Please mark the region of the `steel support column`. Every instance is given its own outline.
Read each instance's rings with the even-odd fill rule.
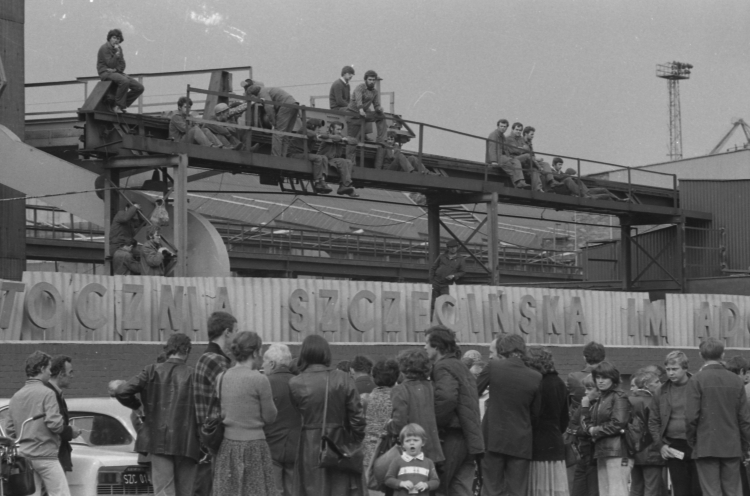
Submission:
[[[174,185],[175,199],[173,211],[174,223],[174,245],[177,251],[177,262],[174,268],[174,277],[183,277],[187,276],[187,257],[188,253],[187,246],[188,242],[187,223],[187,191],[188,157],[186,154],[180,154],[178,163],[174,168]]]
[[[676,223],[676,227],[677,254],[679,262],[679,272],[677,275],[678,284],[680,285],[681,292],[685,293],[687,274],[687,267],[686,244],[685,217],[681,215],[680,222]]]
[[[632,279],[631,226],[628,224],[624,224],[621,219],[621,251],[620,255],[621,261],[621,271],[622,289],[629,292],[632,288]]]
[[[490,285],[499,285],[499,258],[498,235],[498,224],[497,220],[498,206],[498,193],[492,192],[490,201],[487,205],[488,233],[488,258],[490,274]]]
[[[119,188],[119,172],[114,169],[105,169],[103,172],[105,180],[104,183],[106,189],[104,191],[104,207],[105,211],[104,220],[104,266],[105,274],[114,275],[113,272],[112,258],[113,254],[110,248],[110,242],[111,222],[119,209],[119,193],[114,188]]]
[[[441,247],[440,244],[440,205],[428,203],[428,233],[429,263],[430,267],[439,256]]]

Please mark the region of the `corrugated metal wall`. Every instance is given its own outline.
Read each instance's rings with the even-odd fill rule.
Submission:
[[[239,278],[172,278],[129,276],[102,276],[60,273],[26,272],[24,276],[25,291],[16,295],[6,330],[0,313],[0,340],[162,341],[172,329],[181,330],[201,341],[207,340],[205,321],[212,311],[225,307],[239,319],[241,329],[259,332],[265,341],[299,342],[309,333],[323,334],[330,342],[421,342],[429,324],[430,286],[425,284],[303,279]],[[488,343],[501,328],[493,306],[498,303],[505,316],[503,331],[522,334],[531,343],[580,344],[593,340],[620,345],[659,344],[637,332],[627,333],[629,299],[633,299],[633,313],[641,315],[646,297],[643,293],[632,293],[510,287],[470,286],[451,286],[451,293],[457,300],[457,306],[445,305],[444,322],[456,330],[462,343]],[[290,309],[293,291],[304,290],[309,301],[299,304],[310,313],[305,322],[294,327],[291,322],[301,320]],[[143,298],[138,312],[126,311],[134,296],[123,289],[129,284],[141,286]],[[93,294],[80,299],[81,290],[93,283],[100,284],[106,291],[103,297]],[[166,303],[177,300],[171,322],[159,311]],[[351,303],[353,297],[362,291],[370,291],[372,302]],[[573,324],[577,300],[584,323],[583,330]],[[328,297],[326,290],[336,292],[337,300],[330,312],[326,312]],[[81,324],[85,318],[102,320],[92,331]],[[53,305],[50,297],[40,290],[59,292],[60,305]],[[45,331],[32,324],[30,313],[36,321],[51,320]],[[125,330],[124,320],[133,321],[140,330]],[[397,303],[392,310],[389,303],[393,297]],[[354,329],[359,321],[361,330]]]
[[[701,180],[680,180],[681,206],[685,209],[705,211],[713,213],[712,229],[725,228],[726,232],[725,237],[728,268],[736,270],[747,270],[750,266],[750,230],[748,226],[748,219],[750,215],[750,180],[717,181]]]
[[[733,295],[699,294],[666,294],[667,319],[670,339],[669,344],[675,346],[693,346],[698,344],[700,338],[711,336],[726,340],[726,347],[746,348],[750,347],[750,297]]]

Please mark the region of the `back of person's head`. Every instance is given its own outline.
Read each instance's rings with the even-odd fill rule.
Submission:
[[[531,126],[526,126],[523,131],[523,135],[527,135],[532,132],[535,132],[535,128]]]
[[[162,363],[166,362],[167,358],[167,357],[166,353],[162,351],[158,354],[156,359],[156,363]]]
[[[261,89],[261,87],[255,84],[251,85],[246,88],[246,93],[247,95],[258,96],[259,93]]]
[[[659,382],[659,376],[657,373],[650,371],[640,371],[634,375],[632,380],[638,389],[646,389],[655,382]]]
[[[399,441],[403,444],[404,440],[408,437],[420,437],[425,445],[427,442],[427,437],[426,432],[422,426],[418,424],[414,423],[410,423],[403,427],[399,435]]]
[[[356,373],[370,374],[371,370],[372,372],[373,362],[369,358],[363,355],[356,355],[349,363],[350,370]]]
[[[605,348],[602,344],[592,341],[584,345],[583,353],[586,363],[590,365],[594,365],[599,363],[605,360],[606,356]]]
[[[187,104],[192,107],[193,103],[191,99],[190,98],[185,96],[182,96],[178,99],[177,104],[178,108],[180,108],[186,104]]]
[[[460,358],[461,355],[459,346],[457,345],[454,331],[443,325],[436,325],[426,330],[427,340],[431,347],[435,348],[442,356]]]
[[[464,364],[467,368],[471,369],[471,368],[476,361],[473,357],[471,357],[463,356],[460,360],[462,364]]]
[[[477,350],[468,350],[464,353],[462,358],[468,358],[475,362],[475,361],[483,359],[482,358],[482,353]]]
[[[207,322],[208,337],[209,341],[213,341],[220,337],[227,329],[231,331],[234,329],[234,325],[237,323],[237,319],[229,313],[224,311],[216,311],[211,314]]]
[[[72,359],[68,356],[64,355],[56,355],[51,359],[50,374],[51,377],[54,378],[58,377],[61,373],[65,371],[65,363],[72,363]]]
[[[231,344],[230,350],[232,354],[238,362],[243,362],[257,354],[261,348],[262,344],[262,340],[257,333],[249,331],[243,331],[237,333],[234,337]]]
[[[476,360],[470,369],[470,372],[475,376],[477,376],[483,371],[487,364],[483,361],[482,360],[478,360],[477,362]]]
[[[329,344],[326,339],[318,335],[308,335],[303,341],[298,362],[298,371],[302,372],[312,365],[322,365],[329,367],[331,363],[331,353]]]
[[[689,362],[687,357],[685,353],[679,350],[675,350],[667,354],[665,358],[664,364],[665,366],[676,365],[686,370],[689,368]]]
[[[529,349],[529,354],[531,358],[531,366],[544,375],[557,372],[555,366],[552,353],[547,349],[540,347],[533,347]]]
[[[578,175],[576,170],[572,168],[569,168],[565,170],[565,174],[567,175],[574,176]]]
[[[27,377],[35,377],[42,373],[42,371],[51,363],[51,356],[41,351],[37,350],[27,357],[25,361],[25,372]]]
[[[703,359],[707,361],[710,360],[721,360],[724,352],[724,345],[721,341],[716,338],[712,337],[708,337],[700,344],[699,348],[700,354]]]
[[[348,373],[350,370],[350,361],[348,360],[343,360],[339,361],[336,367],[337,369]]]
[[[116,28],[108,31],[106,40],[108,41],[110,40],[112,36],[116,36],[120,39],[120,43],[124,42],[124,38],[121,30]]]
[[[726,369],[738,375],[742,375],[747,372],[748,366],[748,361],[743,357],[738,355],[730,358],[726,361],[725,366]]]
[[[191,339],[186,335],[179,332],[174,332],[169,338],[164,346],[164,350],[168,358],[174,355],[178,355],[187,356],[191,349]]]
[[[289,366],[292,360],[292,355],[288,346],[284,344],[274,343],[269,346],[263,356],[264,360],[275,362],[277,365]]]
[[[431,371],[431,363],[425,351],[421,350],[404,350],[399,353],[397,357],[397,361],[401,372],[407,379],[418,380],[426,380]]]
[[[399,363],[392,359],[380,359],[373,367],[371,373],[375,385],[379,387],[393,387],[397,382],[400,372]]]
[[[598,364],[592,369],[591,374],[595,382],[597,378],[606,378],[612,380],[612,387],[613,389],[619,385],[621,380],[619,372],[617,368],[611,363],[606,361],[603,361]]]
[[[496,346],[498,355],[500,355],[506,358],[513,356],[520,358],[524,357],[527,351],[525,341],[521,336],[514,334],[507,334],[498,339]]]
[[[341,76],[343,76],[346,74],[348,74],[355,75],[355,71],[353,67],[346,65],[348,66],[344,66],[341,71]]]

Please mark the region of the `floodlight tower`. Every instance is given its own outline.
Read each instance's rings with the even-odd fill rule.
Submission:
[[[656,73],[657,77],[668,80],[669,102],[669,128],[670,132],[669,143],[669,154],[670,160],[678,160],[682,158],[681,112],[680,106],[679,85],[679,80],[689,79],[693,65],[674,61],[663,64],[657,64]]]

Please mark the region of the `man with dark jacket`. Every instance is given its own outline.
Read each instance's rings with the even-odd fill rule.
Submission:
[[[289,366],[292,360],[292,355],[287,345],[281,344],[272,344],[265,353],[263,357],[263,370],[270,383],[275,406],[277,410],[277,416],[274,422],[264,427],[265,436],[271,455],[276,483],[280,496],[293,496],[293,485],[294,469],[301,430],[301,417],[292,404],[289,382],[294,375],[290,371]]]
[[[295,107],[299,104],[289,93],[280,88],[274,87],[261,87],[257,85],[251,85],[246,88],[246,94],[260,98],[263,102],[266,114],[272,127],[278,131],[289,133],[293,130],[297,120],[299,109]],[[272,155],[277,156],[286,156],[289,137],[274,133],[272,137]],[[291,106],[275,106],[274,103],[280,104],[293,105]]]
[[[144,424],[135,443],[135,451],[151,453],[154,493],[158,495],[192,495],[197,465],[200,455],[200,442],[198,436],[194,399],[193,369],[185,364],[191,348],[191,339],[183,333],[172,333],[164,347],[168,358],[164,363],[147,365],[139,374],[117,388],[115,395],[119,402],[129,408],[136,410],[143,406]]]
[[[329,136],[330,141],[321,142],[317,150],[317,154],[326,157],[329,164],[338,170],[339,174],[339,187],[336,194],[346,194],[351,197],[359,197],[352,185],[351,173],[353,165],[350,161],[345,158],[345,146],[344,141],[348,142],[349,138],[343,137],[342,133],[344,124],[341,122],[332,122],[329,126]]]
[[[231,361],[224,351],[231,337],[237,330],[237,318],[226,312],[218,311],[212,313],[207,322],[207,328],[209,343],[204,352],[198,360],[193,378],[194,384],[194,396],[196,421],[198,429],[208,416],[214,412],[209,411],[216,389],[216,377],[228,369]],[[206,447],[202,447],[202,458],[197,468],[195,483],[195,496],[209,496],[211,493],[213,473],[213,454]]]
[[[139,212],[141,208],[139,204],[135,203],[128,206],[116,213],[111,222],[109,239],[110,247],[110,254],[114,255],[117,250],[123,245],[131,242],[143,224]]]
[[[526,353],[526,346],[523,338],[517,335],[505,335],[496,344],[498,355],[504,358],[493,358],[479,376],[477,381],[478,393],[483,393],[489,386],[489,397],[482,427],[486,450],[482,463],[483,479],[487,494],[508,494],[514,496],[526,496],[528,485],[528,476],[533,450],[532,422],[539,416],[541,406],[540,385],[543,376],[535,370],[526,366],[522,360]]]
[[[57,355],[51,359],[50,376],[47,386],[55,392],[60,412],[63,418],[65,427],[69,426],[69,415],[67,405],[63,395],[63,389],[69,388],[73,377],[72,359],[64,355]],[[58,456],[61,465],[64,471],[71,472],[73,467],[71,457],[72,448],[69,442],[81,432],[71,428],[70,430],[66,429],[60,435],[60,446]]]
[[[517,188],[529,188],[529,185],[525,182],[522,170],[521,162],[510,156],[506,144],[505,132],[509,124],[506,119],[500,119],[497,123],[497,128],[491,132],[488,138],[486,148],[486,163],[491,167],[498,167],[506,173],[511,179],[512,184]]]
[[[381,144],[385,142],[387,134],[387,125],[386,118],[381,105],[380,93],[376,86],[378,75],[374,70],[368,70],[364,76],[365,82],[356,87],[346,110],[352,114],[347,118],[348,136],[359,141],[363,123],[374,122],[376,126],[376,141]],[[374,169],[382,169],[385,152],[385,148],[379,147],[376,154]],[[356,145],[348,144],[347,149],[347,159],[356,165]]]
[[[146,275],[165,276],[165,255],[168,251],[166,248],[162,247],[160,242],[161,238],[158,227],[150,226],[147,232],[147,239],[141,248],[141,274]]]
[[[107,42],[100,47],[97,57],[97,71],[102,81],[112,81],[117,85],[117,89],[115,99],[115,104],[112,109],[116,113],[121,113],[127,108],[143,93],[144,89],[143,85],[133,78],[124,73],[126,65],[122,49],[120,45],[125,40],[120,29],[111,29],[107,35]]]
[[[449,240],[446,245],[446,252],[440,255],[431,266],[429,274],[430,282],[432,285],[432,304],[440,295],[449,294],[449,286],[465,275],[466,270],[464,257],[458,256],[458,242],[455,240]]]
[[[655,448],[659,449],[668,469],[673,486],[674,496],[701,496],[701,490],[692,449],[687,442],[686,413],[687,385],[691,378],[688,368],[689,363],[686,355],[681,350],[668,353],[664,363],[669,380],[656,390],[649,407],[648,426]]]
[[[726,496],[743,494],[740,478],[740,465],[744,447],[750,445],[750,414],[743,381],[720,363],[724,355],[724,344],[716,338],[708,337],[699,345],[700,353],[705,363],[688,384],[685,418],[687,441],[693,451],[702,491],[705,496]]]
[[[369,394],[374,390],[376,386],[371,374],[373,363],[369,358],[363,355],[357,355],[351,360],[349,365],[350,369],[349,371],[353,378],[359,394]]]
[[[329,94],[329,109],[336,110],[345,111],[350,102],[350,82],[355,74],[354,68],[350,66],[345,66],[342,69],[340,78],[333,82]]]
[[[639,452],[634,454],[634,465],[631,471],[631,493],[635,495],[652,496],[662,496],[663,491],[662,476],[664,461],[661,455],[659,446],[653,442]],[[647,429],[650,410],[649,407],[652,401],[654,392],[660,387],[659,377],[655,372],[640,371],[633,377],[632,382],[635,387],[628,399],[632,407],[632,418],[639,418],[642,426]]]
[[[114,275],[139,275],[141,271],[140,263],[135,261],[132,252],[137,245],[137,241],[133,239],[129,242],[124,244],[115,251],[113,257],[113,269]]]
[[[468,496],[472,494],[472,485],[475,465],[473,461],[484,453],[484,442],[482,436],[476,380],[467,367],[460,361],[461,355],[460,349],[456,343],[454,332],[446,327],[438,325],[427,330],[426,343],[424,348],[433,365],[431,376],[434,389],[435,407],[435,416],[445,458],[440,475],[440,486],[437,493],[448,496]]]

